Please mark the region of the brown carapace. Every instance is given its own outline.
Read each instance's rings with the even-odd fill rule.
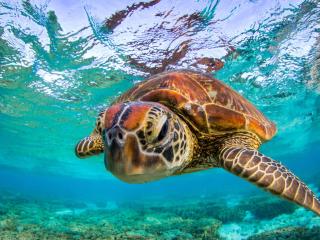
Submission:
[[[76,145],[76,155],[81,158],[105,152],[105,166],[113,174],[124,181],[131,183],[141,183],[159,179],[167,176],[183,174],[215,167],[220,167],[257,185],[273,193],[305,207],[320,215],[320,203],[313,193],[305,184],[283,165],[262,154],[257,150],[262,143],[271,139],[276,133],[276,126],[242,96],[221,82],[207,75],[192,71],[183,70],[158,74],[137,85],[118,98],[111,106],[99,114],[95,129],[90,136],[83,139]]]

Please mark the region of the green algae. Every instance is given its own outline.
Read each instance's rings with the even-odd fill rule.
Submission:
[[[289,214],[294,212],[298,207],[298,206],[288,201],[279,201],[279,199],[275,198],[272,199],[258,196],[259,197],[251,197],[251,198],[241,202],[239,207],[239,211],[250,211],[256,219],[271,219],[278,216],[280,214]],[[258,204],[255,203],[260,203]]]
[[[0,233],[1,233],[0,239],[218,239],[217,230],[221,224],[219,220],[212,218],[184,218],[171,211],[174,205],[169,205],[164,207],[161,212],[149,205],[135,205],[124,203],[111,207],[109,203],[102,207],[101,204],[73,202],[29,199],[20,196],[10,195],[1,197]]]
[[[210,239],[214,240],[221,239],[249,239],[253,240],[264,239],[288,239],[315,239],[320,230],[320,218],[301,208],[289,208],[286,202],[280,199],[252,197],[240,198],[237,203],[229,204],[226,198],[184,199],[155,199],[148,201],[100,202],[89,202],[61,199],[39,199],[32,197],[28,197],[4,191],[0,198],[0,240],[15,239],[161,239],[165,240],[174,239]],[[273,214],[261,215],[261,211],[257,216],[257,209],[269,209],[275,207]],[[278,211],[277,216],[274,211]]]
[[[255,235],[248,238],[248,240],[283,240],[287,239],[294,240],[302,240],[300,239],[307,240],[315,240],[319,238],[320,234],[320,227],[307,228],[303,227],[289,227],[285,228],[281,228],[271,231]]]

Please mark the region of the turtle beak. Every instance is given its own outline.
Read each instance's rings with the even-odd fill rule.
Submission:
[[[140,157],[138,142],[134,136],[128,136],[126,137],[120,128],[113,128],[106,132],[107,136],[106,137],[106,154],[104,159],[106,168],[113,174],[117,177],[127,182],[131,182],[127,179],[130,175],[139,174],[139,160],[140,162],[139,155]]]
[[[120,128],[107,131],[106,141],[105,158],[104,160],[106,168],[109,171],[118,178],[125,182],[132,183],[140,183],[158,179],[163,177],[163,173],[165,169],[165,167],[159,156],[150,156],[146,155],[140,150],[138,140],[135,135],[128,134],[124,134]],[[160,170],[161,174],[156,173],[157,170]]]
[[[108,146],[107,154],[105,156],[105,165],[107,169],[108,170],[112,172],[119,172],[122,167],[123,169],[123,146],[119,144],[120,143],[116,140],[112,140],[111,144],[109,145]]]
[[[124,135],[123,131],[117,126],[106,131],[105,136],[106,149],[105,162],[106,167],[109,171],[113,172],[114,167],[119,166],[120,166],[123,161]]]

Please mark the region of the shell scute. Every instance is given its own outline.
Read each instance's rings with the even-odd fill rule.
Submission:
[[[171,106],[176,106],[174,107],[179,108],[179,106],[183,105],[189,101],[188,99],[177,92],[173,90],[167,89],[157,89],[159,90],[154,90],[144,95],[139,99],[142,101],[147,101],[162,102],[166,103]]]
[[[244,129],[246,124],[246,120],[244,115],[240,113],[221,106],[214,104],[209,104],[205,106],[205,110],[207,114],[208,120],[208,125],[210,130],[214,132],[217,131],[230,131],[240,129]]]
[[[222,134],[234,131],[250,131],[258,135],[262,141],[267,140],[272,138],[276,132],[276,126],[270,121],[253,105],[241,95],[225,84],[209,75],[191,71],[173,71],[155,75],[146,81],[133,88],[119,98],[122,101],[145,101],[158,102],[167,106],[182,117],[201,134],[207,133],[212,134]]]
[[[183,106],[182,111],[185,116],[188,116],[189,121],[191,121],[192,125],[201,132],[206,133],[208,133],[207,117],[206,112],[202,105],[200,105],[190,102],[188,102]]]
[[[162,88],[169,87],[173,89],[188,99],[189,101],[194,102],[200,104],[204,104],[210,102],[211,100],[206,91],[199,82],[195,81],[187,74],[183,72],[172,72],[162,76],[161,80],[164,82],[161,85]]]
[[[227,85],[212,77],[204,74],[196,73],[190,73],[193,79],[198,81],[206,90],[209,96],[211,97],[212,105],[208,105],[206,108],[208,119],[208,125],[212,132],[218,128],[222,131],[232,131],[232,129],[237,130],[247,130],[255,133],[263,140],[270,140],[276,133],[276,125],[270,121],[252,104],[246,99]]]

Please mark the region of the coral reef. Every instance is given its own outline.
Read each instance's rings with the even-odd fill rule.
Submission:
[[[161,239],[165,240],[174,239],[227,239],[317,239],[320,233],[320,218],[311,212],[291,205],[279,199],[260,197],[243,198],[229,197],[219,198],[209,197],[198,199],[157,199],[138,201],[114,202],[110,201],[86,202],[62,199],[39,199],[6,192],[0,195],[0,240],[15,239],[140,239]]]
[[[301,227],[288,227],[284,228],[280,228],[272,231],[266,232],[249,237],[248,240],[281,240],[285,239],[296,240],[302,240],[300,239],[307,240],[314,240],[319,239],[320,233],[320,227],[307,228]]]
[[[0,239],[218,239],[217,230],[221,226],[221,222],[215,218],[203,217],[200,216],[196,218],[182,217],[175,213],[171,205],[162,206],[161,210],[152,204],[118,203],[110,202],[103,204],[101,202],[91,203],[52,200],[44,199],[40,200],[7,194],[0,197]],[[189,206],[184,206],[181,208],[186,208]]]
[[[251,198],[241,202],[239,207],[239,211],[241,210],[246,211],[250,211],[255,218],[260,219],[271,219],[281,214],[290,214],[294,212],[298,207],[297,205],[292,203],[292,202],[281,200],[277,198],[268,198],[262,197],[258,196],[260,197],[251,197]]]

